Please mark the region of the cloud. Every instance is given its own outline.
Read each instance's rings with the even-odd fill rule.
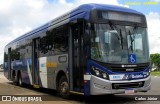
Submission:
[[[70,5],[78,6],[78,5],[90,3],[95,3],[108,4],[119,5],[119,6],[130,7],[128,5],[120,4],[118,2],[118,0],[111,0],[108,2],[105,0],[76,0],[71,3],[67,3],[66,0],[59,0],[59,3]]]
[[[147,15],[146,15],[148,27],[149,42],[150,46],[150,53],[160,53],[160,47],[159,49],[160,43],[160,24],[159,26],[160,22],[160,14],[155,12],[151,12]]]
[[[62,0],[54,1],[49,3],[48,0],[0,0],[0,18],[1,16],[0,23],[0,39],[2,39],[0,42],[0,65],[3,61],[3,54],[4,46],[12,40],[29,31],[37,27],[66,12],[76,7],[81,4],[90,3],[98,3],[113,4],[122,6],[126,6],[125,5],[119,4],[117,0],[112,0],[108,2],[105,1],[107,0],[76,0],[69,3],[65,1],[67,0]]]
[[[106,2],[106,0],[77,0],[76,3],[79,4],[93,3],[97,3],[110,4],[118,5],[119,4],[117,0],[111,0],[110,2]]]

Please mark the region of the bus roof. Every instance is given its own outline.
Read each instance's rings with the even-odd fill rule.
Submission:
[[[7,45],[11,44],[17,41],[25,38],[26,37],[31,36],[31,35],[36,33],[42,30],[48,29],[48,27],[49,27],[56,24],[61,22],[65,20],[67,20],[69,22],[74,20],[78,18],[83,18],[89,21],[90,17],[89,16],[91,11],[95,9],[98,10],[106,10],[106,11],[108,10],[120,12],[132,13],[136,14],[143,15],[143,14],[135,10],[120,6],[111,5],[103,4],[96,4],[90,3],[92,4],[85,4],[81,5],[75,9],[74,9],[67,13],[61,16],[56,18],[40,27],[33,30],[23,35],[12,41],[8,44]]]
[[[107,10],[118,11],[131,13],[140,14],[142,15],[143,14],[135,10],[125,7],[115,5],[103,4],[98,4],[90,3],[92,4],[87,4],[81,5],[76,9],[75,10],[75,11],[79,9],[86,11],[90,11],[94,9],[103,10]]]

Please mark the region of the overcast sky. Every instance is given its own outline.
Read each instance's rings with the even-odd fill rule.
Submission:
[[[29,31],[37,27],[42,25],[47,22],[64,13],[82,4],[89,3],[96,3],[111,4],[123,6],[134,9],[141,12],[145,14],[147,18],[148,30],[149,37],[150,53],[160,53],[160,4],[160,0],[4,0],[0,0],[0,49],[0,64],[4,63],[3,62],[3,54],[4,46],[12,40]],[[138,2],[140,1],[142,3],[139,5],[126,5],[126,2]],[[147,1],[157,2],[157,4],[151,5],[144,5],[144,2],[149,2]]]

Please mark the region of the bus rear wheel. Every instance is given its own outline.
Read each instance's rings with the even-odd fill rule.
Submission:
[[[16,76],[15,74],[12,74],[12,78],[13,84],[17,85],[17,81]]]
[[[63,75],[60,79],[58,86],[58,95],[62,97],[63,98],[69,98],[70,94],[69,93],[69,85],[66,77],[64,76]]]
[[[18,74],[17,85],[22,86],[23,85],[22,80],[21,74],[20,73]]]

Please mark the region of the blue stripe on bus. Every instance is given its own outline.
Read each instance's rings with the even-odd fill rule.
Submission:
[[[84,95],[89,96],[90,96],[90,80],[88,80],[86,84],[85,82],[84,91]]]
[[[149,72],[150,68],[150,66],[149,66],[142,71],[138,72],[120,72],[122,73],[118,72],[113,72],[109,69],[102,66],[98,64],[94,61],[93,60],[89,60],[89,62],[88,69],[92,67],[90,66],[94,66],[107,73],[108,73],[108,75],[120,74],[131,75],[145,75],[142,73]],[[133,78],[135,79],[130,79],[132,80],[143,79],[141,78]],[[147,75],[146,77],[142,77],[144,78],[148,77]]]
[[[29,72],[28,71],[27,60],[29,65],[30,71],[31,73],[31,70],[32,66],[31,68],[32,63],[32,59],[30,58],[26,58],[28,59],[18,60],[12,61],[12,65],[13,69],[11,70],[20,70],[21,72],[22,78],[22,82],[27,84],[31,84],[30,81],[31,79],[29,77]]]

